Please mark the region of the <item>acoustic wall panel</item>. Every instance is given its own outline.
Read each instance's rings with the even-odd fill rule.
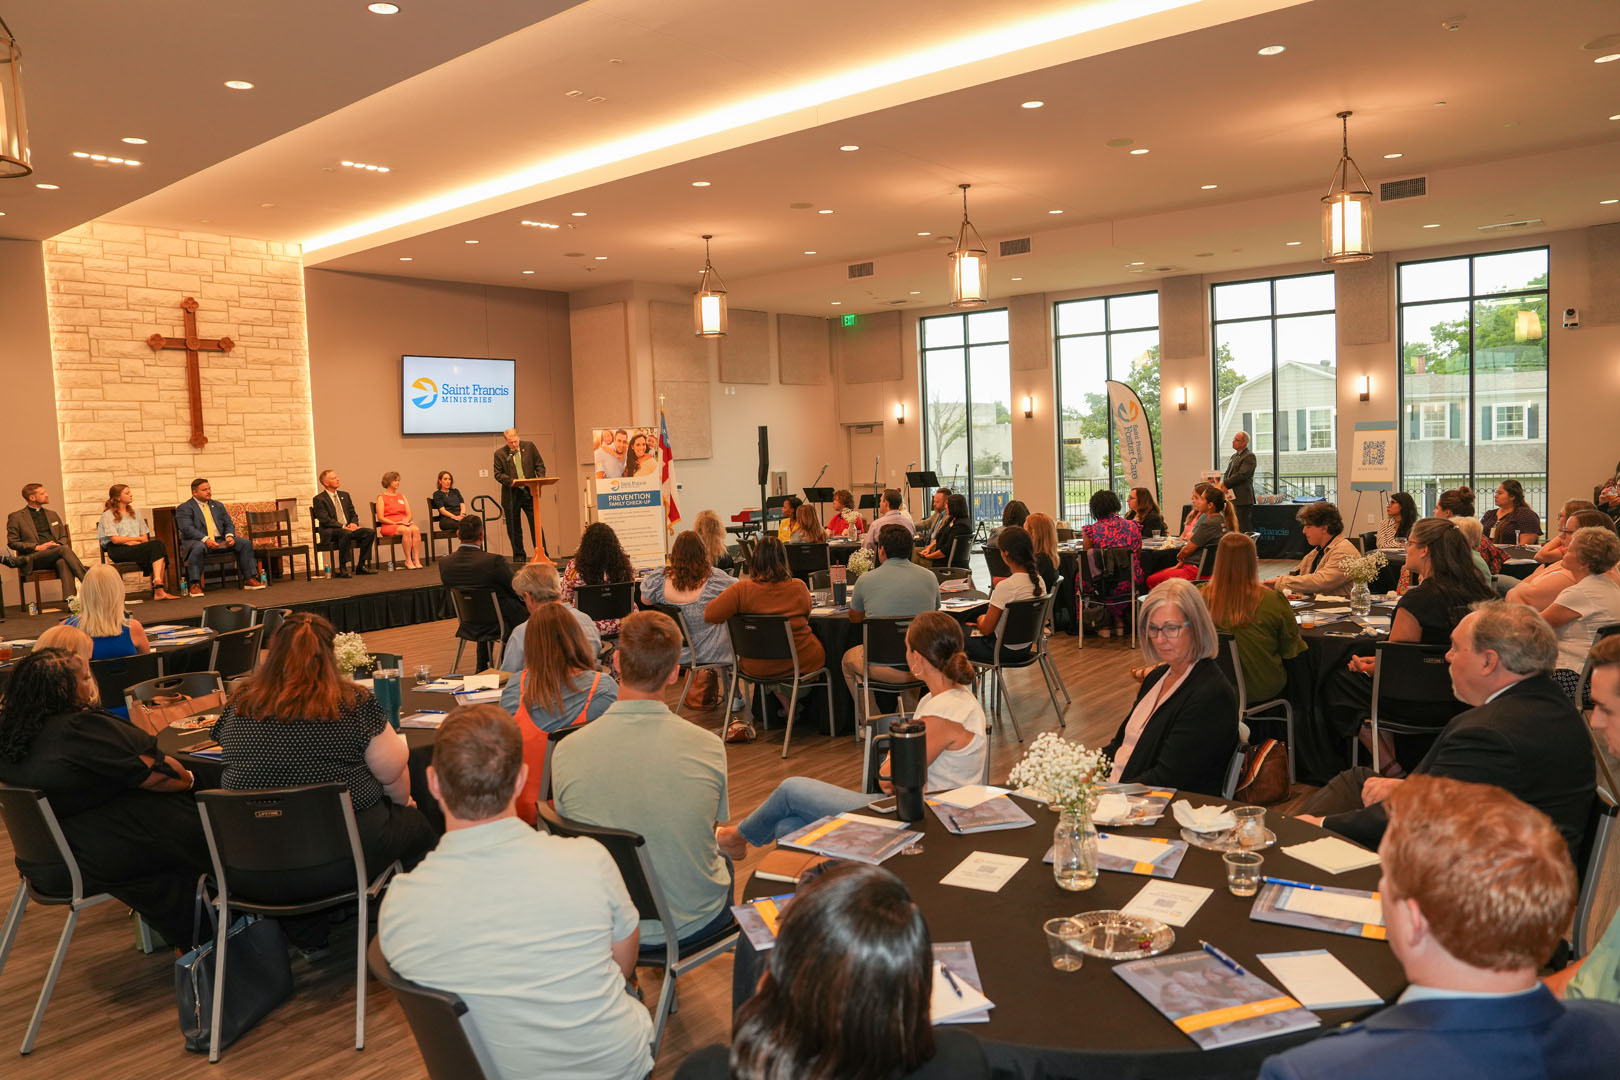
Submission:
[[[1382,344],[1390,340],[1391,275],[1389,253],[1383,252],[1368,260],[1335,266],[1335,299],[1339,344],[1345,346]]]
[[[850,326],[835,325],[834,332],[842,335],[843,361],[843,379],[849,383],[869,383],[901,380],[903,369],[901,343],[901,313],[897,310],[870,315],[859,315]]]
[[[1042,370],[1050,366],[1050,316],[1045,294],[1026,294],[1008,298],[1011,370]]]
[[[707,383],[668,381],[655,378],[655,395],[661,395],[676,459],[706,459],[712,457],[712,426],[710,388]]]
[[[1586,311],[1581,312],[1582,323],[1588,325],[1620,325],[1620,223],[1610,223],[1591,227],[1588,232],[1589,292]],[[1562,320],[1562,308],[1549,313],[1553,320]]]
[[[821,317],[782,314],[777,316],[778,347],[781,383],[785,385],[824,385],[830,377],[830,358],[829,321]]]
[[[731,309],[728,316],[728,335],[719,341],[719,381],[723,383],[766,384],[770,383],[769,332],[769,315],[764,312]]]
[[[590,460],[590,433],[593,426],[623,421],[622,407],[610,403],[629,401],[630,390],[630,367],[626,308],[622,302],[571,310],[569,319],[572,383],[576,402],[591,403],[576,411],[576,454],[580,463]]]
[[[708,341],[693,334],[693,313],[690,305],[651,301],[649,305],[650,335],[655,378],[675,381],[708,383],[709,379]]]
[[[1201,274],[1163,278],[1159,284],[1159,298],[1161,353],[1163,357],[1186,358],[1205,355],[1206,311],[1206,291]]]

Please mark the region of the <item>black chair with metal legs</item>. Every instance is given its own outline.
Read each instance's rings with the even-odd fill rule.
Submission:
[[[241,603],[223,603],[205,606],[202,612],[200,626],[205,629],[210,629],[222,634],[228,632],[244,629],[253,626],[258,619],[258,609],[251,604]]]
[[[150,652],[123,657],[107,658],[90,661],[90,669],[99,689],[102,707],[111,709],[124,707],[126,691],[134,685],[158,677],[161,673],[161,655]]]
[[[458,642],[450,674],[458,672],[465,646],[469,641],[476,645],[487,644],[491,646],[491,664],[499,664],[500,651],[508,636],[503,614],[493,590],[487,588],[469,589],[451,587],[448,591],[458,623],[456,634]],[[493,635],[486,631],[480,632],[471,628],[480,626],[497,628]]]
[[[1002,612],[995,629],[993,658],[990,662],[973,661],[977,673],[990,677],[991,710],[999,718],[1005,693],[1003,671],[1039,665],[1061,727],[1067,725],[1045,667],[1041,662],[1041,654],[1044,647],[1044,625],[1056,596],[1053,589],[1043,596],[1011,602]],[[1024,741],[1009,698],[1006,712],[1019,742]],[[1021,646],[1028,646],[1010,657],[1005,653],[1008,648],[1017,649]]]
[[[1263,715],[1281,708],[1285,729],[1289,782],[1293,783],[1295,775],[1295,746],[1294,717],[1291,703],[1284,696],[1253,704],[1247,701],[1247,688],[1235,639],[1231,634],[1218,633],[1219,643],[1216,657],[1218,665],[1236,691],[1239,720],[1264,719],[1277,720],[1276,716]]]
[[[271,640],[276,632],[288,616],[292,614],[292,609],[284,607],[259,608],[257,623],[261,630],[260,641],[260,649],[268,649]]]
[[[739,683],[747,683],[751,701],[756,687],[762,692],[770,685],[785,682],[787,676],[763,677],[750,676],[742,670],[742,660],[773,661],[790,660],[793,668],[782,753],[784,760],[788,754],[800,685],[825,688],[828,735],[833,735],[832,672],[824,665],[812,671],[802,671],[789,616],[740,614],[729,618],[727,625],[735,656],[728,685],[724,718],[728,717]]]
[[[0,933],[0,974],[4,967],[30,898],[41,905],[68,907],[68,916],[19,1051],[24,1056],[31,1052],[74,933],[80,911],[113,898],[106,892],[85,896],[82,873],[43,791],[0,784],[0,818],[4,821],[15,859],[30,865],[61,868],[68,889],[40,887],[31,877],[21,873],[16,893]]]
[[[878,721],[905,716],[903,693],[926,688],[926,684],[913,677],[897,683],[874,680],[871,669],[874,665],[907,671],[906,636],[915,616],[900,617],[866,617],[860,622],[863,651],[863,662],[858,683],[860,703],[864,703],[866,722],[861,728],[862,739],[870,740]],[[886,693],[900,696],[896,713],[880,713],[876,711],[875,693]]]
[[[831,563],[829,543],[824,542],[818,543],[797,542],[784,544],[790,575],[805,582],[808,588],[813,574],[829,570]]]
[[[631,581],[596,585],[575,585],[575,607],[595,621],[600,622],[623,619],[635,610],[638,582]],[[617,634],[601,634],[605,641],[615,638]]]
[[[1000,579],[1010,577],[1012,573],[999,550],[993,545],[986,543],[983,549],[983,553],[992,583]]]
[[[1042,673],[1047,683],[1049,692],[1053,690],[1061,691],[1065,699],[1064,710],[1072,703],[1072,698],[1065,684],[1059,676],[1050,652],[1049,641],[1054,621],[1055,605],[1065,579],[1060,574],[1055,580],[1053,587],[1046,593],[1047,605],[1040,629],[1039,658]],[[1059,714],[1060,726],[1067,727],[1061,708]]]
[[[539,822],[552,834],[565,837],[588,837],[600,843],[614,859],[627,890],[643,921],[656,920],[663,926],[665,941],[661,953],[645,947],[637,959],[637,967],[658,967],[665,973],[653,1016],[652,1055],[656,1060],[668,1016],[676,1010],[676,985],[678,977],[736,948],[740,932],[734,922],[702,939],[683,946],[679,940],[677,926],[665,900],[642,834],[565,819],[552,808],[542,802],[539,808]]]
[[[681,634],[682,642],[682,653],[687,672],[680,697],[677,702],[675,712],[679,716],[697,670],[730,671],[731,661],[700,663],[696,661],[696,651],[682,609],[674,605],[655,603],[647,605],[647,610],[654,610],[666,615],[674,621]]]
[[[1450,719],[1412,721],[1389,715],[1391,711],[1414,705],[1424,705],[1434,708],[1450,705],[1452,716],[1464,707],[1454,698],[1448,663],[1445,659],[1447,647],[1380,641],[1375,644],[1375,662],[1372,679],[1370,716],[1373,770],[1376,774],[1381,769],[1379,735],[1381,731],[1392,734],[1437,736]],[[1351,764],[1355,765],[1359,741],[1356,734],[1349,739]]]
[[[133,701],[146,705],[157,704],[161,698],[170,702],[179,699],[193,699],[224,691],[225,685],[218,671],[196,671],[156,677],[127,687],[123,695],[126,702]]]
[[[216,962],[209,1060],[217,1063],[229,935],[232,912],[280,918],[310,914],[353,903],[356,916],[356,1008],[355,1049],[364,1049],[368,908],[372,899],[380,894],[399,867],[397,862],[384,869],[374,881],[368,879],[349,791],[344,784],[332,783],[291,788],[251,791],[210,790],[196,794],[214,871],[207,882],[216,916]]]
[[[258,662],[262,629],[259,625],[220,634],[214,641],[208,669],[219,673],[222,678],[228,680],[252,671]]]
[[[1134,549],[1094,547],[1080,552],[1079,561],[1082,603],[1086,592],[1085,585],[1094,583],[1100,574],[1107,581],[1130,581],[1129,599],[1095,600],[1090,602],[1101,604],[1105,609],[1117,608],[1123,603],[1128,603],[1124,621],[1129,624],[1132,647],[1136,647],[1137,635],[1135,617],[1138,595],[1135,572],[1138,557]],[[1084,648],[1084,627],[1078,635],[1078,648]]]
[[[382,952],[379,938],[373,937],[367,952],[368,965],[372,974],[395,995],[413,1034],[430,1080],[484,1080],[495,1075],[465,1001],[456,994],[427,987],[405,979],[392,969]]]

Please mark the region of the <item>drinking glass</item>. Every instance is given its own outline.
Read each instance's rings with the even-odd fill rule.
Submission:
[[[401,672],[399,668],[376,669],[373,673],[373,692],[379,705],[385,713],[392,728],[397,731],[400,727],[401,699],[401,689],[400,684]]]
[[[432,681],[431,665],[427,663],[421,663],[416,667],[415,682],[418,687]]]
[[[1231,811],[1236,821],[1232,836],[1241,850],[1257,849],[1266,846],[1265,808],[1258,806],[1237,806]]]
[[[1262,872],[1263,856],[1254,851],[1236,851],[1223,853],[1229,891],[1236,897],[1252,897],[1258,892]]]
[[[1082,928],[1078,921],[1070,917],[1048,919],[1043,925],[1053,967],[1062,971],[1079,971],[1083,964],[1084,954],[1079,947],[1079,938]]]

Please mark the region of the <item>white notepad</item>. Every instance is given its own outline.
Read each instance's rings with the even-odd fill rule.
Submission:
[[[1354,923],[1383,926],[1383,916],[1380,900],[1370,897],[1354,896],[1333,892],[1294,888],[1289,890],[1282,905],[1287,910]]]
[[[1126,913],[1154,918],[1171,925],[1185,927],[1204,902],[1214,892],[1211,888],[1178,884],[1163,880],[1150,880],[1121,910]]]
[[[970,785],[931,795],[932,800],[958,808],[969,809],[989,800],[1009,793],[1008,789],[983,785]]]
[[[941,884],[961,887],[990,892],[998,892],[1028,860],[1027,858],[975,851],[941,880]]]
[[[993,1007],[993,1003],[964,979],[960,973],[953,972],[954,983],[944,975],[944,965],[936,961],[933,965],[933,980],[931,1002],[931,1021],[936,1024],[945,1023],[956,1017],[986,1010]]]
[[[1098,844],[1099,853],[1126,859],[1132,862],[1152,863],[1175,850],[1171,845],[1108,833],[1099,835]]]
[[[1380,861],[1378,854],[1337,837],[1327,836],[1305,843],[1282,847],[1282,851],[1294,858],[1330,873],[1337,874],[1352,870],[1378,865]]]
[[[1307,1008],[1317,1009],[1340,1008],[1382,1004],[1382,999],[1335,956],[1324,949],[1265,954],[1258,954],[1258,958],[1283,985],[1294,998]]]

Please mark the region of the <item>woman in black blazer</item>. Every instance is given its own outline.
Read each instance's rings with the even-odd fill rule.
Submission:
[[[1154,589],[1142,603],[1139,628],[1144,654],[1153,667],[1140,670],[1144,679],[1131,712],[1104,751],[1115,763],[1109,780],[1119,783],[1144,783],[1219,797],[1230,760],[1239,740],[1236,693],[1214,659],[1219,643],[1217,632],[1196,588],[1186,581],[1171,578]]]

